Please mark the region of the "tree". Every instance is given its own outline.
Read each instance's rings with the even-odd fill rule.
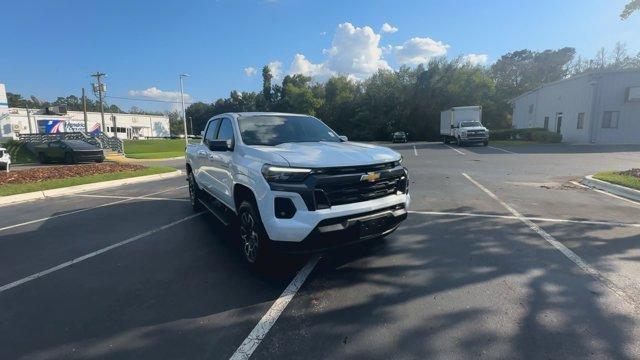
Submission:
[[[631,14],[636,11],[640,10],[640,0],[633,0],[626,4],[626,5],[620,16],[621,19],[624,20],[628,19]]]
[[[272,82],[273,76],[269,67],[269,66],[265,65],[262,70],[263,84],[263,89],[262,94],[266,102],[267,108],[268,109],[272,102]]]

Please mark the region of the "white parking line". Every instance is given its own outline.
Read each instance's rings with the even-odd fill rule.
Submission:
[[[138,197],[134,197],[92,207],[75,210],[70,212],[64,213],[59,214],[48,217],[37,219],[29,221],[0,228],[0,232],[1,231],[32,224],[45,221],[56,218],[75,214],[99,208],[105,207],[122,203],[138,199],[143,199],[147,197],[183,188],[187,187],[187,185],[178,187],[172,188]]]
[[[232,360],[249,359],[254,351],[258,347],[269,331],[303,284],[308,276],[317,264],[320,256],[315,256],[302,268],[280,296],[272,305],[265,315],[261,319],[251,332],[230,358]]]
[[[614,222],[602,221],[580,220],[560,219],[537,217],[524,217],[527,219],[533,221],[563,223],[570,223],[592,225],[601,225],[621,227],[625,227],[640,228],[640,223],[630,223]],[[426,215],[445,216],[472,217],[491,218],[519,220],[517,216],[509,215],[483,214],[460,212],[448,212],[426,211],[411,211],[410,209],[409,213],[413,213]]]
[[[189,199],[171,198],[149,197],[140,198],[136,197],[121,196],[113,195],[102,195],[80,194],[76,194],[74,195],[69,195],[77,197],[100,198],[123,199],[135,200],[134,199],[149,200],[172,201],[187,202],[191,201]]]
[[[200,212],[175,221],[157,228],[135,236],[125,240],[103,248],[63,263],[13,282],[2,286],[0,286],[0,293],[28,282],[65,268],[88,259],[122,246],[133,242],[153,234],[159,232],[203,214],[205,212]]]
[[[637,303],[635,298],[627,293],[587,263],[575,253],[553,237],[536,224],[529,219],[525,217],[512,207],[500,199],[493,193],[466,173],[461,174],[490,197],[496,201],[517,218],[525,224],[561,253],[575,264],[586,273],[603,284],[623,300],[632,306],[636,311],[640,311],[640,303]]]
[[[416,156],[418,156],[418,153],[415,145],[413,147],[415,157]]]
[[[465,153],[449,145],[445,144],[444,145],[453,150],[461,155],[466,155]]]
[[[504,149],[492,146],[488,146],[489,148],[505,152],[506,153],[513,154],[517,154],[517,153]]]

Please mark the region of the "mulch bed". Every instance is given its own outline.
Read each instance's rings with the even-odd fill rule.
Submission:
[[[640,168],[636,168],[629,170],[620,172],[621,175],[631,176],[633,177],[640,178]]]
[[[90,164],[64,165],[45,167],[40,167],[21,170],[12,170],[7,173],[3,171],[0,172],[0,185],[9,184],[18,184],[38,182],[54,179],[61,179],[101,174],[139,170],[145,167],[141,165],[110,163],[102,163],[100,164]]]

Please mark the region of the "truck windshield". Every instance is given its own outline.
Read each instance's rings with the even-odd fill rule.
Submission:
[[[341,141],[337,134],[322,122],[315,118],[308,116],[291,116],[258,115],[254,116],[243,116],[238,118],[238,124],[243,142],[248,145],[262,145],[273,146],[284,143],[293,142],[317,142],[321,141],[330,142],[339,142]]]
[[[481,127],[482,125],[480,122],[476,121],[464,121],[466,122],[462,122],[460,126],[463,127]]]

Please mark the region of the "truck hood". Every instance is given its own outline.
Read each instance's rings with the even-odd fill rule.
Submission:
[[[483,130],[488,130],[484,127],[480,126],[481,127],[465,127],[461,128],[461,131],[467,131],[472,130],[470,131]]]
[[[275,146],[255,146],[254,148],[264,151],[277,154],[284,158],[292,167],[312,167],[310,168],[352,166],[376,164],[387,162],[397,161],[401,158],[400,154],[388,148],[384,147],[361,143],[351,142],[309,142],[307,143],[286,143]]]

